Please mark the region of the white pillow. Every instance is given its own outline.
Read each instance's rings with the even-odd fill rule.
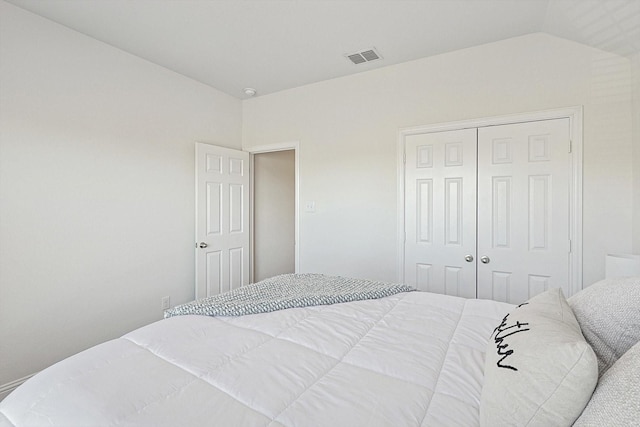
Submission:
[[[499,426],[570,426],[578,417],[588,402],[596,384],[598,376],[596,356],[582,335],[578,324],[560,289],[552,289],[534,297],[507,314],[493,332],[489,341],[485,358],[485,374],[480,407],[480,426],[492,427]]]
[[[621,356],[640,340],[640,277],[605,279],[586,288],[567,300],[574,313],[586,340],[593,348],[598,359],[599,369],[599,375],[602,376],[616,361]]]
[[[601,378],[590,401],[574,425],[578,427],[627,426],[637,425],[640,421],[640,342],[624,354]]]

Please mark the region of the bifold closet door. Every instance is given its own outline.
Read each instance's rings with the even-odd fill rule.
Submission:
[[[569,296],[569,242],[570,148],[569,119],[555,119],[542,121],[478,128],[478,250],[477,255],[478,297],[514,303],[520,303],[550,287],[561,287]]]
[[[405,169],[405,281],[421,290],[471,298],[476,298],[476,185],[477,129],[459,130],[406,136],[405,143],[406,164]]]

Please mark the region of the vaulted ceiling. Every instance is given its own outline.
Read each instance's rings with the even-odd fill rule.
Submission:
[[[243,88],[252,87],[261,95],[337,77],[535,32],[544,32],[626,56],[640,52],[640,0],[288,0],[6,0],[11,3],[130,53],[216,88],[238,98],[246,98]],[[383,59],[354,66],[344,55],[374,47]]]

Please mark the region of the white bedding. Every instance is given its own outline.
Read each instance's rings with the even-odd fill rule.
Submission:
[[[144,426],[368,426],[475,426],[479,424],[479,404],[482,386],[484,355],[487,341],[497,323],[513,306],[495,301],[473,300],[420,292],[408,292],[384,298],[324,306],[291,309],[240,317],[177,316],[157,322],[64,360],[33,377],[0,403],[0,424],[20,426],[38,425],[79,426],[117,425]]]

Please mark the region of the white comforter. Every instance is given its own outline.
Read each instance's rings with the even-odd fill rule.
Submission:
[[[478,410],[482,384],[484,353],[487,340],[497,323],[512,307],[507,304],[482,300],[470,300],[435,294],[410,291],[381,299],[296,309],[232,318],[217,318],[202,316],[180,316],[160,321],[66,359],[33,377],[0,403],[0,424],[20,426],[36,425],[79,426],[117,425],[144,426],[382,426],[478,426]]]

